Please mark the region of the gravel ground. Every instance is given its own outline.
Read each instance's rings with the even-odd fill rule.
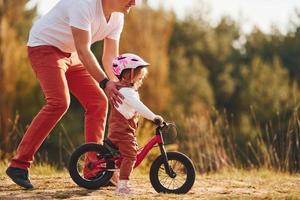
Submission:
[[[134,190],[135,194],[128,196],[116,196],[114,193],[115,187],[104,187],[97,190],[88,190],[77,186],[69,177],[67,173],[60,173],[49,176],[49,175],[42,176],[32,175],[31,180],[35,187],[33,190],[24,190],[16,185],[4,175],[0,175],[0,200],[13,199],[13,200],[22,199],[98,199],[181,199],[267,199],[300,199],[300,175],[294,175],[280,174],[268,172],[244,172],[227,173],[208,175],[197,175],[196,181],[193,187],[188,193],[183,195],[165,194],[158,194],[151,186],[148,176],[135,173],[132,176],[131,185]]]

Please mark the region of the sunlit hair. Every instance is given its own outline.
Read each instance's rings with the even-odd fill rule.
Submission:
[[[147,66],[140,66],[136,68],[135,67],[134,72],[133,81],[135,82],[137,76],[142,73],[146,73],[144,75],[146,76],[148,73]],[[131,73],[131,69],[124,69],[120,75],[118,77],[119,80],[123,80],[121,79],[124,78],[128,80],[130,80]],[[143,70],[144,69],[146,70]]]

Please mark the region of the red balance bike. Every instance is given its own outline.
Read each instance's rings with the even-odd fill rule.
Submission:
[[[170,130],[170,126],[174,128],[174,124],[164,123],[158,126],[157,126],[155,134],[146,145],[138,150],[137,159],[134,168],[138,167],[139,165],[147,155],[150,150],[156,146],[158,146],[160,150],[160,154],[153,162],[150,169],[150,181],[154,189],[158,192],[182,194],[183,193],[187,193],[192,187],[195,181],[195,169],[191,159],[182,153],[178,152],[166,152],[164,145],[163,134],[166,130]],[[94,143],[84,144],[76,149],[71,156],[69,164],[69,172],[71,177],[76,184],[87,189],[95,189],[107,185],[114,172],[118,170],[122,161],[122,157],[116,147],[108,139],[104,139],[103,145]],[[95,171],[93,177],[87,178],[84,174],[85,168]],[[91,156],[93,159],[86,159]]]

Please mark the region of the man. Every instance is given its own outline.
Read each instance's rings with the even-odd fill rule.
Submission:
[[[135,0],[60,0],[48,13],[35,23],[30,32],[28,44],[28,55],[33,69],[39,81],[46,100],[46,104],[32,121],[23,138],[18,147],[16,154],[11,161],[10,165],[6,171],[7,175],[17,184],[25,188],[29,189],[33,187],[28,177],[28,169],[35,153],[55,125],[61,118],[68,109],[70,102],[70,92],[79,100],[85,110],[85,142],[102,142],[106,119],[107,111],[107,99],[103,91],[105,91],[109,101],[114,105],[120,103],[123,96],[118,92],[116,78],[112,72],[111,67],[112,60],[119,54],[119,39],[122,31],[124,20],[124,15],[130,11],[131,6],[135,6]],[[92,43],[100,40],[104,40],[104,46],[102,60],[106,74],[101,68],[95,57],[90,49]]]

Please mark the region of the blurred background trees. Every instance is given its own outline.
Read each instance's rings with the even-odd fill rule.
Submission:
[[[145,3],[137,9],[132,9],[130,15],[127,15],[125,21],[124,31],[122,35],[120,46],[120,53],[133,52],[140,56],[150,63],[149,70],[149,75],[144,83],[143,88],[142,97],[149,97],[144,99],[144,103],[157,112],[162,112],[167,106],[171,97],[170,90],[170,86],[168,78],[169,70],[169,58],[168,51],[170,36],[172,32],[173,22],[173,16],[171,13],[167,13],[162,10],[153,10]]]
[[[141,90],[141,96],[144,102],[157,113],[161,113],[166,119],[175,121],[178,127],[178,148],[191,156],[200,173],[227,167],[268,167],[276,169],[295,172],[300,170],[300,134],[299,111],[300,57],[300,14],[288,32],[284,34],[275,29],[269,34],[255,28],[251,33],[245,34],[241,31],[240,24],[225,16],[214,26],[202,15],[194,14],[179,20],[173,13],[160,9],[153,9],[144,1],[143,5],[135,8],[126,17],[124,30],[121,39],[121,53],[130,52],[138,54],[150,63],[149,74]],[[28,9],[25,0],[0,0],[1,19],[0,56],[0,110],[1,114],[0,155],[7,158],[15,149],[27,126],[43,104],[43,96],[29,64],[27,60],[26,43],[29,30],[36,15],[36,8]],[[78,102],[72,96],[72,103],[69,110],[44,143],[37,156],[37,160],[50,162],[62,166],[76,146],[83,143],[83,111]],[[143,121],[138,132],[139,140],[144,141],[152,134],[151,124]],[[103,43],[99,42],[92,47],[99,61]]]
[[[37,84],[35,80],[27,60],[27,52],[26,45],[28,33],[34,18],[36,15],[36,9],[34,8],[29,10],[24,8],[28,0],[1,0],[0,3],[0,114],[1,112],[0,119],[1,122],[0,127],[0,147],[4,150],[11,150],[11,138],[15,138],[14,133],[15,127],[14,121],[16,119],[16,113],[21,113],[25,112],[26,115],[34,111],[35,113],[37,109],[32,100],[35,93],[35,88]]]

